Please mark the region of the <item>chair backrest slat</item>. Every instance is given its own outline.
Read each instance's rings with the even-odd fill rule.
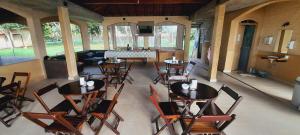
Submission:
[[[56,83],[52,83],[54,84],[51,84],[37,91],[34,91],[33,94],[39,102],[48,113],[51,113],[50,108],[49,108],[41,97],[43,95],[55,89],[58,89],[59,88],[57,84]]]
[[[229,107],[229,108],[226,112],[225,114],[230,115],[240,102],[242,99],[242,97],[237,93],[233,90],[227,86],[225,86],[225,85],[221,87],[219,93],[223,92],[223,91],[233,99],[236,101]]]
[[[42,96],[42,95],[47,93],[55,89],[58,89],[59,88],[57,84],[55,83],[48,85],[45,87],[41,89],[40,88],[37,92],[36,91],[37,95]]]
[[[24,117],[40,126],[46,129],[49,124],[47,124],[41,120],[53,120],[53,121],[58,123],[62,126],[63,126],[71,131],[76,134],[81,135],[80,131],[72,124],[68,121],[60,114],[56,114],[42,113],[36,113],[28,112],[24,112],[23,115]]]
[[[23,83],[21,80],[20,90],[22,91],[18,91],[17,96],[20,94],[22,96],[24,96],[27,90],[27,88],[30,78],[30,73],[24,72],[14,72],[11,82],[11,83],[19,81],[19,80],[16,79],[19,78],[25,78],[25,80]]]
[[[199,120],[203,122],[209,122],[224,121],[228,121],[232,119],[232,117],[228,115],[205,115],[201,116],[198,120]]]
[[[225,92],[231,97],[236,100],[238,100],[239,96],[238,93],[237,93],[230,88],[226,86],[224,86],[220,89]]]

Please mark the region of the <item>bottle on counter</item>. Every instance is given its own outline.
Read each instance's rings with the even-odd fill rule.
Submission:
[[[130,47],[128,43],[127,45],[127,51],[131,50],[130,49]]]

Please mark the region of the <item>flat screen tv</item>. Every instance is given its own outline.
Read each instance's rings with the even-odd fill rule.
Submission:
[[[137,26],[138,28],[137,27],[138,32],[137,32],[139,36],[153,36],[154,34],[153,35],[154,29],[154,22],[148,21],[146,22],[139,22]]]

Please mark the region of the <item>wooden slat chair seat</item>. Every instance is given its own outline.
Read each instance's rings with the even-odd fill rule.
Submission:
[[[23,115],[24,117],[42,127],[45,129],[45,132],[49,132],[57,134],[65,133],[64,134],[68,133],[71,134],[81,135],[83,134],[79,131],[82,129],[82,126],[86,119],[86,117],[78,116],[67,116],[61,113],[40,113],[24,112]],[[53,121],[49,124],[44,123],[42,120],[51,120]]]
[[[242,96],[241,96],[230,88],[226,86],[222,86],[219,91],[219,95],[224,92],[228,95],[233,99],[234,99],[234,103],[230,106],[228,110],[225,111],[220,108],[216,103],[213,103],[215,107],[214,108],[216,114],[221,115],[225,114],[230,115],[240,102],[242,100]],[[212,106],[208,106],[208,107],[204,112],[205,115],[210,115],[214,114]],[[206,103],[200,102],[195,103],[197,104],[199,108],[202,108],[205,104]]]
[[[150,99],[155,107],[159,113],[159,116],[155,117],[152,121],[154,123],[155,121],[157,133],[156,131],[155,135],[161,134],[160,133],[167,127],[169,128],[170,132],[173,132],[170,134],[175,134],[175,129],[174,131],[173,125],[179,118],[180,117],[180,113],[178,111],[178,107],[176,103],[174,102],[159,102],[159,97],[157,92],[155,88],[151,85],[150,86],[150,90],[151,94]],[[165,124],[159,129],[158,121],[161,117],[164,120]]]
[[[13,123],[13,122],[17,117],[21,115],[21,112],[16,105],[17,97],[13,95],[9,95],[3,95],[0,99],[0,112],[4,115],[0,116],[0,120],[6,127],[10,127]],[[20,85],[20,81],[19,83],[14,83],[6,85],[2,87],[0,87],[0,91],[6,91],[8,89],[19,89]]]
[[[190,127],[186,133],[204,134],[220,134],[220,135],[224,134],[223,130],[235,119],[235,114],[231,115],[202,115],[196,118],[194,119],[196,120],[190,119],[184,119],[184,124],[190,126]],[[221,125],[219,124],[220,122],[221,124]]]
[[[64,100],[56,105],[52,108],[50,109],[44,101],[41,96],[42,96],[47,93],[51,91],[56,89],[58,90],[59,88],[56,83],[52,83],[54,84],[51,84],[37,91],[34,91],[33,94],[39,102],[48,113],[59,112],[64,112],[69,113],[73,110],[77,113],[75,108],[74,107],[68,100]],[[81,101],[79,100],[74,101],[77,103],[78,103]]]
[[[124,85],[124,83],[122,83],[119,89],[115,95],[114,96],[112,100],[103,100],[99,103],[98,103],[96,107],[91,111],[89,112],[93,115],[91,116],[88,122],[91,126],[93,122],[94,122],[95,118],[100,120],[101,121],[98,127],[90,127],[95,131],[95,135],[98,135],[100,131],[104,124],[116,134],[119,135],[120,133],[117,129],[120,121],[124,121],[124,120],[118,113],[114,111],[114,108],[117,103],[117,100],[123,89]],[[111,114],[111,113],[115,115],[116,117],[113,123],[114,123],[114,125],[110,124],[107,120]]]

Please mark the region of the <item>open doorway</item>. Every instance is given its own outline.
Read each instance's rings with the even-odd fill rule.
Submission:
[[[246,21],[242,21],[241,23],[245,28],[244,32],[243,39],[240,52],[239,64],[238,65],[238,70],[243,72],[247,72],[248,63],[250,54],[253,41],[256,28],[256,22],[252,20],[244,20]]]

